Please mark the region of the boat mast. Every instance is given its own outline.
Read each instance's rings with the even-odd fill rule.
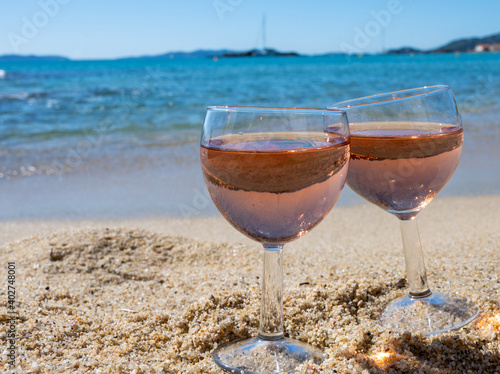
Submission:
[[[267,15],[263,14],[262,21],[262,51],[265,52],[266,48],[266,16]]]

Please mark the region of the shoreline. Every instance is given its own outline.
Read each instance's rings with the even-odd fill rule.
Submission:
[[[179,216],[159,216],[132,218],[96,218],[36,219],[0,220],[0,246],[37,234],[45,232],[54,232],[67,230],[117,228],[136,228],[150,230],[165,235],[176,235],[188,237],[192,239],[217,242],[222,241],[237,243],[239,242],[256,243],[240,233],[227,222],[213,206],[214,213],[210,215],[200,215],[183,217]],[[299,241],[307,240],[307,236],[314,235],[318,230],[325,234],[321,227],[327,226],[326,222],[334,220],[345,212],[350,215],[371,214],[377,216],[385,222],[389,221],[397,222],[396,218],[362,199],[358,197],[358,199],[348,200],[352,204],[339,202],[319,225]],[[465,204],[471,211],[475,201],[482,206],[500,206],[500,194],[496,195],[444,196],[438,195],[418,216],[418,221],[425,221],[428,214],[432,212],[431,216],[436,215],[435,211],[444,207],[456,209],[453,205],[460,206]],[[496,217],[492,217],[491,222],[496,222],[500,228],[500,214]],[[206,231],[206,227],[211,227],[210,231]],[[348,191],[354,195],[354,191]],[[395,227],[399,231],[399,225]],[[484,221],[483,217],[480,221]]]
[[[124,154],[120,157],[113,158],[111,153],[100,161],[97,154],[88,160],[82,160],[81,169],[76,168],[71,172],[53,175],[42,175],[20,176],[8,180],[0,179],[0,196],[5,196],[0,213],[0,221],[44,219],[49,220],[72,219],[70,220],[107,219],[112,220],[157,217],[197,217],[217,215],[218,213],[209,196],[204,183],[199,162],[199,145],[194,142],[177,147],[162,149],[159,144],[152,148],[135,150],[135,156]],[[488,136],[479,131],[465,129],[465,141],[460,163],[451,179],[440,193],[438,197],[494,195],[500,193],[500,174],[494,172],[498,167],[500,133],[494,131]],[[352,206],[365,202],[346,186],[336,206]]]

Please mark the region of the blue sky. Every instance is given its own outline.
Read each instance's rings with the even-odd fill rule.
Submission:
[[[341,1],[329,0],[148,0],[26,0],[7,2],[0,13],[0,54],[57,54],[79,59],[110,58],[164,53],[170,51],[190,51],[198,49],[231,49],[242,50],[261,47],[261,26],[263,14],[266,15],[266,46],[280,50],[292,50],[307,54],[337,51],[362,52],[378,52],[385,48],[412,46],[423,49],[433,48],[462,37],[491,35],[500,32],[500,0],[484,0],[476,2],[461,0],[349,0]]]

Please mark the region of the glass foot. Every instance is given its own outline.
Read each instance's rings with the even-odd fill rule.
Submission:
[[[264,340],[257,337],[246,340],[242,340],[234,342],[229,345],[218,348],[214,351],[213,356],[216,363],[225,370],[234,373],[242,374],[267,373],[295,373],[298,366],[307,361],[312,360],[315,364],[319,364],[327,357],[322,351],[310,345],[296,340],[285,338],[278,340]]]
[[[389,304],[383,312],[380,318],[381,325],[386,328],[396,332],[402,332],[421,333],[428,336],[447,332],[464,326],[474,320],[479,315],[479,308],[474,304],[466,299],[455,298],[435,293],[431,293],[428,297],[414,298],[408,295]]]

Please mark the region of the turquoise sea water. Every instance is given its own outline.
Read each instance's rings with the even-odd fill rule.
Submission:
[[[0,219],[59,217],[123,217],[161,215],[188,215],[209,214],[214,211],[204,192],[198,164],[198,140],[206,107],[210,105],[239,105],[324,107],[341,100],[383,92],[427,85],[448,84],[452,86],[464,121],[466,144],[455,187],[449,189],[449,194],[479,194],[499,191],[498,164],[491,156],[500,154],[500,54],[441,55],[336,57],[267,57],[263,58],[142,60],[0,63],[0,194],[2,201]],[[480,185],[471,185],[466,177],[469,167],[480,174]]]

